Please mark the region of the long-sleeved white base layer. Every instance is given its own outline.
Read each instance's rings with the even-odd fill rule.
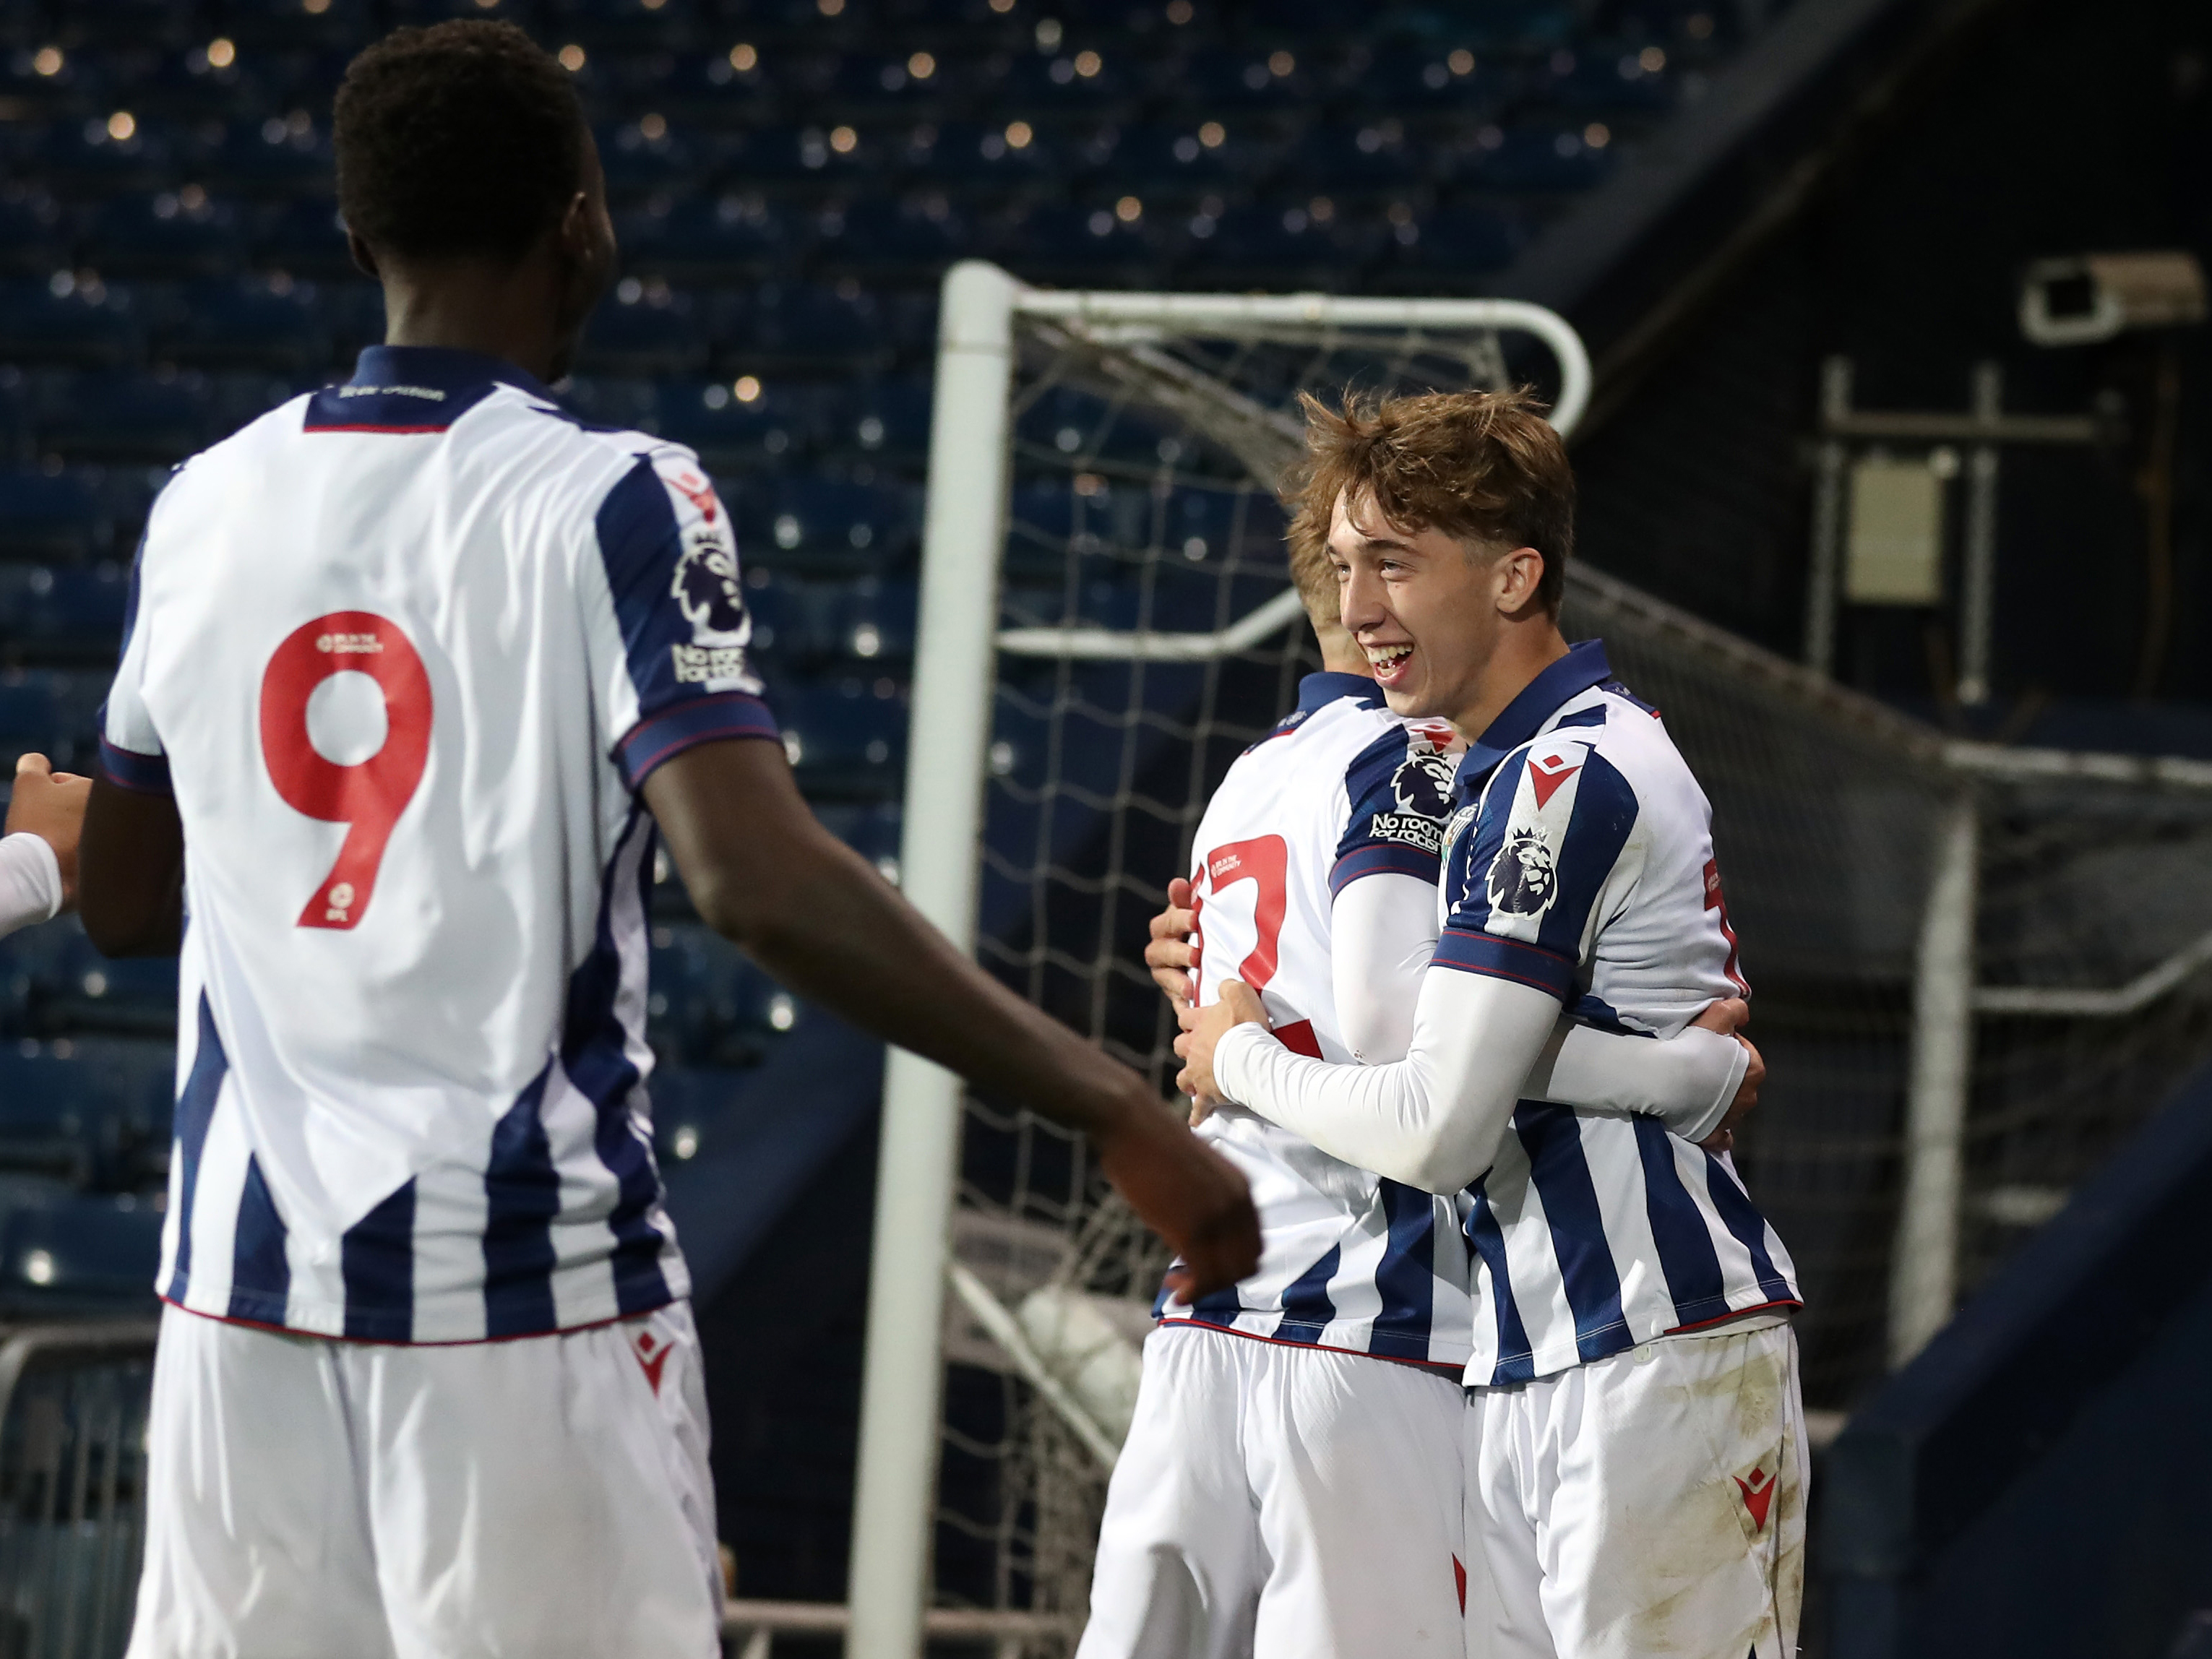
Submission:
[[[1540,1097],[1624,1115],[1670,1100],[1703,1098],[1706,1108],[1690,1120],[1668,1125],[1687,1139],[1702,1139],[1717,1127],[1742,1080],[1748,1056],[1734,1037],[1692,1027],[1668,1042],[1619,1038],[1560,1024],[1559,1000],[1547,991],[1486,975],[1439,969],[1422,975],[1406,1059],[1381,1066],[1335,1066],[1290,1053],[1260,1024],[1239,1024],[1224,1035],[1215,1048],[1212,1070],[1219,1094],[1304,1137],[1333,1157],[1431,1193],[1458,1192],[1488,1170],[1518,1100]]]
[[[58,860],[52,846],[41,836],[27,831],[0,836],[0,938],[27,926],[47,921],[60,912],[64,894]]]

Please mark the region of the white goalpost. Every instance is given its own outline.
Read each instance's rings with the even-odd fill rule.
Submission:
[[[1923,1344],[1970,1287],[2212,1047],[2212,765],[1965,744],[1573,562],[1561,622],[1571,639],[1602,635],[1616,673],[1664,715],[1706,791],[1771,1080],[1737,1161],[1796,1257],[1809,1302],[1800,1326],[1811,1404],[1838,1405]],[[1295,392],[1540,385],[1565,434],[1589,404],[1590,363],[1571,327],[1540,307],[1495,300],[1060,292],[969,261],[946,276],[940,319],[900,866],[904,892],[939,928],[1030,998],[1172,1091],[1171,1024],[1140,963],[1143,931],[1227,761],[1295,700],[1297,675],[1319,665],[1286,572],[1276,489],[1303,447]],[[994,1641],[999,1659],[1057,1659],[1080,1630],[1103,1485],[1127,1427],[1140,1340],[1165,1255],[1100,1182],[1079,1139],[1029,1114],[970,1097],[950,1073],[896,1050],[886,1060],[848,1609],[833,1609],[852,1659],[918,1659],[931,1633]]]

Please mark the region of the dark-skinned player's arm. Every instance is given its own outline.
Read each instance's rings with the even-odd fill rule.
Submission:
[[[125,788],[102,775],[93,780],[78,849],[76,898],[84,930],[97,950],[109,957],[174,956],[181,940],[185,837],[172,796]]]
[[[1226,1287],[1257,1269],[1259,1227],[1243,1176],[1194,1136],[1139,1076],[1005,988],[957,950],[863,859],[824,830],[799,794],[780,744],[752,738],[704,743],[678,755],[649,775],[642,791],[702,917],[791,989],[883,1037],[960,1073],[984,1092],[1015,1101],[1090,1136],[1108,1179],[1184,1261],[1174,1288],[1187,1300]]]

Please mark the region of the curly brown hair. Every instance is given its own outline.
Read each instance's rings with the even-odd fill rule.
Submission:
[[[1544,417],[1546,406],[1526,387],[1493,392],[1430,392],[1393,396],[1346,392],[1337,408],[1301,393],[1306,419],[1306,454],[1285,501],[1294,509],[1288,539],[1292,574],[1312,611],[1326,579],[1328,617],[1336,616],[1334,571],[1329,568],[1326,544],[1336,501],[1370,497],[1390,526],[1408,532],[1433,528],[1502,551],[1529,546],[1545,558],[1537,597],[1556,616],[1573,543],[1575,482],[1561,440]]]
[[[340,210],[347,225],[378,252],[421,258],[485,257],[513,263],[558,220],[583,184],[588,130],[575,90],[557,63],[513,23],[470,19],[396,30],[353,58],[336,94],[332,123]]]

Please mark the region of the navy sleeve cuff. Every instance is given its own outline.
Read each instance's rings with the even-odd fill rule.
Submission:
[[[1535,987],[1566,1002],[1575,994],[1577,963],[1542,947],[1474,931],[1447,927],[1440,937],[1431,964],[1496,977]]]
[[[682,752],[704,743],[736,738],[777,739],[781,733],[771,712],[759,698],[744,692],[724,692],[674,704],[641,719],[617,745],[616,759],[631,790],[640,789],[651,773]]]
[[[1330,872],[1329,885],[1333,897],[1352,882],[1367,876],[1387,872],[1407,874],[1434,885],[1440,878],[1441,861],[1437,854],[1407,844],[1379,842],[1354,848],[1339,858]]]
[[[169,763],[165,755],[144,755],[114,745],[103,737],[100,741],[99,750],[101,771],[112,784],[135,793],[165,795],[173,794]]]

